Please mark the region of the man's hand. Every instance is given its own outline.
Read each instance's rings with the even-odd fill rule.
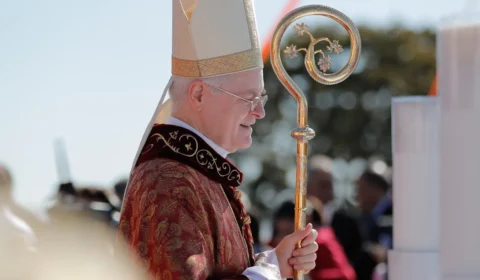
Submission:
[[[293,269],[299,270],[303,270],[305,274],[306,274],[315,267],[316,253],[318,246],[316,242],[315,243],[318,234],[316,230],[312,229],[312,225],[308,224],[304,229],[293,233],[285,237],[275,249],[282,278],[293,278]],[[296,250],[296,244],[301,241],[302,248]]]

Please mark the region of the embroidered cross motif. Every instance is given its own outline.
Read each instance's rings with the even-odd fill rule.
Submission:
[[[179,131],[177,131],[169,133],[169,135],[172,139],[177,140],[178,132]]]

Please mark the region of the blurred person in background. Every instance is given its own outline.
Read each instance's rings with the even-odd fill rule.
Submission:
[[[121,211],[121,207],[123,204],[124,194],[128,183],[128,179],[123,179],[115,183],[114,188],[114,192],[117,197],[118,198],[120,203],[118,208],[113,209],[112,214],[111,213],[112,226],[117,227],[118,227],[120,218]]]
[[[307,223],[312,223],[318,234],[316,241],[318,245],[318,249],[316,255],[316,266],[308,275],[309,280],[356,280],[355,272],[346,256],[342,246],[338,241],[333,230],[329,225],[325,225],[322,220],[323,206],[322,202],[315,197],[308,197],[307,204]],[[276,209],[273,215],[273,221],[274,225],[272,239],[269,245],[273,247],[285,236],[292,233],[295,228],[295,203],[292,201],[285,201]]]
[[[281,203],[275,210],[273,214],[272,221],[272,229],[273,229],[271,238],[268,244],[269,247],[274,248],[287,236],[294,232],[295,228],[295,202],[288,200]],[[318,226],[320,220],[320,213],[316,212],[309,200],[307,202],[307,207],[308,211],[306,219],[307,224],[310,223],[314,226]]]
[[[393,204],[390,190],[390,186],[386,179],[377,173],[370,171],[365,171],[357,181],[356,184],[356,196],[362,216],[362,229],[366,235],[367,239],[372,242],[380,244],[388,249],[392,249],[393,220],[392,218],[393,210]]]
[[[250,223],[251,228],[254,245],[253,244],[254,253],[257,254],[266,251],[271,250],[272,248],[263,244],[260,239],[260,222],[256,215],[254,214],[248,213],[248,216],[249,214],[251,221],[251,225]]]
[[[350,263],[354,267],[358,280],[371,280],[373,272],[376,266],[387,262],[387,251],[392,245],[392,201],[388,190],[390,185],[383,177],[369,170],[365,171],[356,182],[356,200],[359,206],[353,209],[349,204],[341,202],[335,204],[331,202],[334,198],[332,175],[328,171],[332,169],[327,157],[318,155],[312,157],[309,169],[308,187],[307,192],[310,198],[315,198],[322,202],[326,201],[331,207],[329,211],[322,210],[323,217],[331,218],[329,223],[322,222],[330,225],[335,234],[336,238],[341,245]]]
[[[317,240],[316,240],[319,247],[317,253],[316,266],[309,274],[309,278],[312,280],[357,280],[356,274],[346,255],[343,246],[338,241],[335,233],[331,227],[323,222],[323,203],[318,198],[309,196],[308,200],[312,208],[309,215],[318,233]]]
[[[330,158],[322,155],[314,155],[309,159],[309,163],[307,187],[307,194],[320,200],[324,206],[322,211],[323,221],[323,223],[329,224],[334,213],[336,209],[334,198],[335,198],[333,180],[331,172],[333,163]]]
[[[287,236],[292,233],[295,229],[295,203],[292,201],[285,201],[278,206],[275,210],[273,214],[272,221],[273,222],[272,227],[273,230],[271,239],[267,246],[274,248],[283,240],[283,238]]]
[[[349,261],[352,266],[356,267],[355,265],[358,261],[359,258],[362,253],[363,249],[364,239],[360,227],[358,214],[350,209],[339,208],[335,213],[333,217],[330,225],[335,234],[336,238],[342,246],[347,257]],[[357,276],[358,280],[364,279]],[[365,279],[371,280],[369,277]]]
[[[313,155],[309,160],[307,191],[308,196],[311,201],[318,200],[322,206],[321,215],[321,220],[323,225],[330,225],[338,241],[341,245],[350,263],[353,264],[356,260],[362,249],[363,243],[358,221],[358,216],[357,209],[353,207],[348,203],[344,201],[335,201],[334,185],[332,172],[333,168],[333,162],[329,157],[322,155]]]
[[[128,180],[126,179],[122,179],[115,183],[114,188],[115,194],[117,195],[121,202],[123,202],[124,196],[125,191],[127,186]]]
[[[356,182],[356,199],[358,202],[360,213],[359,225],[363,238],[363,249],[355,264],[356,271],[359,279],[371,279],[376,266],[382,266],[387,263],[387,256],[388,250],[392,248],[393,232],[393,206],[389,183],[384,177],[372,171],[366,170]]]

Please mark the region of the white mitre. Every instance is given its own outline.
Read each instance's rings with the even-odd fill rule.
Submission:
[[[145,132],[134,162],[135,163],[142,148],[154,124],[164,123],[171,114],[171,100],[164,101],[167,91],[175,81],[175,77],[202,78],[213,77],[230,74],[263,67],[263,63],[257,29],[253,0],[172,0],[172,22],[173,26],[172,37],[172,76],[164,91],[156,110]]]
[[[220,76],[257,68],[263,68],[263,63],[257,29],[253,0],[172,0],[172,22],[173,26],[172,35],[172,75],[180,77],[201,78]],[[156,123],[163,123],[170,114],[162,114],[162,118],[156,118]],[[163,108],[169,107],[171,103],[167,101],[163,104]]]

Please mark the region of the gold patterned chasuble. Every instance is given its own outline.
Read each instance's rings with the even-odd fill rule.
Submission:
[[[240,192],[236,189],[241,183],[243,175],[233,164],[219,155],[199,137],[189,130],[176,126],[163,124],[154,126],[132,172],[128,188],[126,192],[120,222],[118,235],[127,242],[135,253],[137,260],[148,269],[153,279],[249,279],[241,274],[245,269],[254,264],[253,241],[249,224],[250,220],[246,213],[240,200]]]

